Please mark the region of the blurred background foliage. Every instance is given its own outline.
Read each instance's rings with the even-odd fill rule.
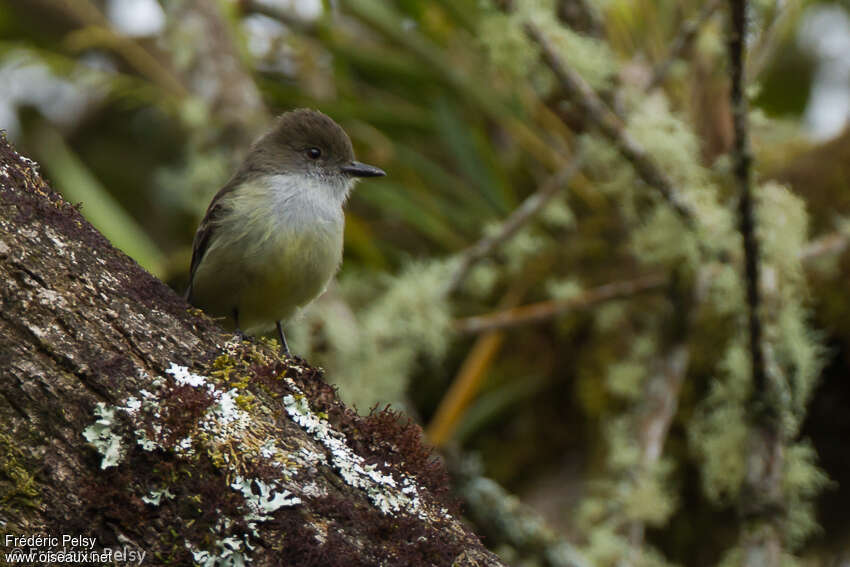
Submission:
[[[388,170],[387,178],[361,184],[348,206],[345,259],[337,284],[291,325],[292,350],[328,370],[328,377],[361,412],[390,403],[423,424],[432,442],[447,449],[471,518],[497,550],[516,565],[650,565],[779,564],[752,561],[753,541],[776,543],[782,564],[843,565],[850,562],[850,466],[845,436],[850,432],[850,303],[847,299],[850,223],[850,3],[807,0],[755,0],[750,7],[747,69],[762,268],[764,348],[780,417],[772,507],[752,508],[766,482],[749,460],[753,447],[742,256],[729,151],[733,143],[725,2],[706,0],[75,0],[0,0],[0,127],[114,244],[181,293],[186,282],[193,232],[210,199],[275,113],[302,106],[317,107],[341,123],[351,135],[359,158]],[[542,33],[561,62],[585,81],[616,124],[612,135],[559,83],[528,30],[529,23]],[[617,137],[628,136],[667,181],[660,182],[621,150]],[[692,217],[682,220],[658,190],[667,182]]]

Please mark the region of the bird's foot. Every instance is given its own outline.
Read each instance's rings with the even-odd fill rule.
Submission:
[[[280,343],[280,355],[287,357],[291,357],[291,356],[282,326],[281,322],[277,320],[276,326]]]

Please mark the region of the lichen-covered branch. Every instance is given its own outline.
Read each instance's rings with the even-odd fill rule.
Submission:
[[[759,244],[755,234],[755,217],[751,173],[752,154],[749,143],[748,124],[748,106],[745,93],[744,66],[744,49],[746,29],[746,9],[747,4],[745,0],[731,0],[731,26],[729,44],[729,49],[731,68],[731,98],[735,136],[732,156],[734,173],[739,195],[739,229],[743,239],[750,350],[754,397],[764,402],[767,387],[764,355],[761,340],[762,330],[759,314],[760,293],[759,286]],[[769,404],[762,409],[770,412]]]
[[[661,457],[671,424],[678,408],[680,391],[687,372],[690,355],[690,350],[686,341],[682,340],[677,342],[657,360],[653,372],[646,385],[643,398],[636,414],[636,429],[639,458],[638,467],[634,472],[633,485],[645,482],[647,477],[658,463]],[[640,564],[639,556],[642,552],[645,538],[645,523],[641,521],[633,521],[628,527],[629,555],[620,563],[621,567]]]
[[[637,294],[660,289],[667,283],[668,279],[665,275],[651,274],[634,279],[608,283],[584,291],[575,297],[561,300],[550,300],[508,309],[491,314],[469,317],[457,320],[454,326],[457,331],[465,333],[475,333],[541,322],[573,310],[584,309],[605,301],[633,296]]]
[[[741,497],[742,503],[740,511],[744,519],[742,548],[743,564],[770,567],[778,567],[782,561],[782,540],[778,519],[781,511],[784,450],[780,421],[781,415],[776,388],[772,387],[766,366],[761,316],[760,261],[759,244],[756,233],[751,164],[752,156],[749,141],[748,123],[749,113],[746,95],[745,60],[748,4],[746,0],[730,0],[729,55],[730,59],[731,87],[730,93],[735,136],[732,154],[733,167],[739,196],[739,229],[743,239],[750,365],[752,381],[750,408],[752,425],[746,475]]]
[[[850,239],[845,231],[836,231],[810,242],[801,252],[800,257],[801,261],[805,263],[830,254],[840,254],[844,252],[850,243]]]
[[[275,344],[237,341],[111,245],[41,179],[35,165],[0,140],[0,349],[4,356],[0,374],[0,517],[5,533],[18,537],[57,533],[89,538],[96,552],[129,547],[151,564],[349,566],[402,565],[503,566],[461,523],[447,498],[447,475],[421,441],[421,429],[387,410],[362,418],[341,404],[317,371],[299,359],[279,358]],[[15,547],[44,548],[31,543]]]
[[[658,191],[688,227],[695,227],[697,216],[690,205],[682,200],[674,184],[656,164],[640,144],[627,132],[614,112],[610,110],[584,79],[563,61],[544,33],[535,23],[529,21],[524,24],[525,32],[532,41],[540,47],[542,59],[553,72],[564,95],[582,112],[585,119],[597,128],[599,132],[615,146],[621,154],[635,169],[641,179],[648,185]]]

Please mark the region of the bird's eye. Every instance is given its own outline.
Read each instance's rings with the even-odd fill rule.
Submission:
[[[317,159],[322,156],[322,152],[319,148],[315,147],[312,147],[306,150],[306,152],[308,157],[312,159]]]

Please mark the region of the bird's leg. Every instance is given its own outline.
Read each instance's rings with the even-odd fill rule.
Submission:
[[[232,316],[234,321],[235,329],[235,333],[238,338],[241,341],[245,340],[249,340],[249,337],[240,329],[239,324],[239,319],[238,308],[233,307]]]
[[[282,354],[289,356],[290,352],[286,340],[282,326],[281,321],[277,321],[276,324],[277,329],[281,345],[281,350]]]

